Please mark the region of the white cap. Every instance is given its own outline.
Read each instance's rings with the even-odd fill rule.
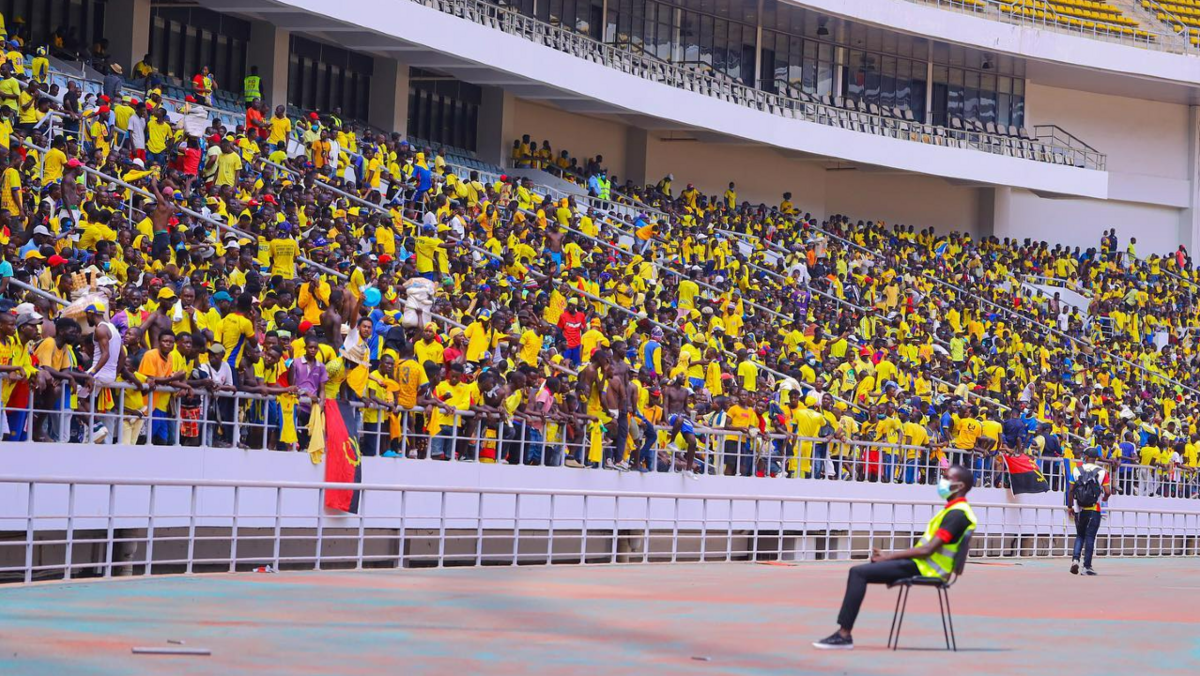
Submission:
[[[36,308],[32,303],[26,302],[17,305],[13,310],[14,314],[18,315],[30,313],[36,313]]]
[[[134,158],[131,163],[143,169],[145,168],[145,162],[140,158],[135,158]]]
[[[33,233],[34,235],[38,235],[51,236],[51,233],[47,227],[43,225],[39,225],[34,228]]]

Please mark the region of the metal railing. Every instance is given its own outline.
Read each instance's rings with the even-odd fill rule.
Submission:
[[[1121,30],[1109,23],[1061,13],[1048,3],[1037,0],[906,0],[915,4],[932,5],[947,10],[979,16],[1009,24],[1032,27],[1143,48],[1180,53],[1194,53],[1195,48],[1188,39],[1191,33],[1181,21],[1173,25],[1175,32],[1169,32],[1140,23],[1136,26],[1128,26],[1129,32]]]
[[[878,439],[850,439],[832,429],[820,437],[711,424],[711,416],[687,424],[695,438],[689,440],[683,426],[659,425],[635,411],[604,421],[567,415],[523,413],[508,415],[466,410],[440,412],[439,430],[430,434],[430,409],[355,402],[358,441],[365,457],[383,456],[408,461],[457,462],[630,471],[888,484],[931,485],[951,462],[971,468],[980,486],[1002,488],[1010,485],[1005,464],[998,450],[961,449],[940,444],[914,445]],[[59,396],[31,398],[24,408],[0,408],[0,423],[6,442],[148,445],[172,447],[235,447],[248,450],[305,452],[310,397],[293,395],[285,408],[280,397],[238,391],[213,392],[198,388],[188,393],[172,387],[140,388],[128,383],[95,383],[85,391],[63,389]],[[1200,470],[1178,466],[1142,466],[1129,459],[1107,462],[1112,470],[1115,494],[1200,499]],[[1054,493],[1066,490],[1063,458],[1047,456],[1035,459]],[[688,443],[694,443],[694,464],[687,465]],[[282,441],[285,427],[296,433],[294,441]],[[617,432],[610,437],[600,431],[606,426]]]
[[[176,573],[507,565],[666,563],[689,561],[840,560],[867,558],[873,549],[910,548],[942,503],[936,501],[724,494],[699,492],[640,492],[329,483],[28,477],[0,478],[0,495],[6,497],[0,523],[0,579],[28,583],[38,580]],[[1060,557],[1070,555],[1075,527],[1061,506],[980,502],[972,504],[978,520],[970,556],[977,558]],[[1141,510],[1108,508],[1096,550],[1109,556],[1174,557],[1200,555],[1200,512],[1181,509]],[[333,491],[357,491],[358,502],[355,514],[327,510],[325,501]]]
[[[753,88],[732,79],[690,69],[598,41],[588,36],[542,22],[509,9],[479,0],[411,0],[424,6],[513,35],[574,56],[669,86],[690,91],[776,115],[848,130],[922,143],[973,150],[1031,160],[1104,170],[1105,156],[1068,147],[1054,146],[1038,141],[983,132],[952,129],[838,107],[828,102],[813,100],[807,101]]]

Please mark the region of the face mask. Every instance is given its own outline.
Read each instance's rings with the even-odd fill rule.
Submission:
[[[949,479],[944,477],[939,479],[937,486],[937,494],[943,499],[948,499],[953,492],[951,488],[952,485]]]

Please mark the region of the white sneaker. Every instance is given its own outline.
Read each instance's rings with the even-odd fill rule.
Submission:
[[[698,481],[698,476],[691,470],[685,470],[683,473],[683,477],[694,481]]]

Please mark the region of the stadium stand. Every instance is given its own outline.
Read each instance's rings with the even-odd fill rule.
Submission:
[[[813,218],[787,194],[774,206],[739,200],[734,182],[723,195],[708,195],[667,175],[654,184],[616,183],[600,158],[582,158],[529,137],[513,140],[510,166],[328,113],[257,103],[247,109],[233,93],[215,88],[205,103],[181,79],[122,79],[114,93],[101,65],[74,76],[43,48],[15,43],[0,68],[2,259],[0,269],[0,371],[5,377],[1,407],[5,441],[232,446],[298,452],[309,448],[314,400],[347,397],[360,408],[363,453],[405,460],[429,459],[830,480],[929,483],[948,460],[971,464],[985,485],[1005,485],[1003,454],[1030,454],[1059,490],[1063,463],[1096,446],[1118,472],[1117,492],[1172,497],[1200,496],[1197,273],[1185,249],[1144,258],[1112,232],[1086,251],[1037,241],[984,238],[871,220],[870,214]],[[904,111],[788,91],[774,99],[722,77],[659,63],[652,73],[686,76],[677,86],[860,131],[929,143],[952,143],[1037,161],[1103,168],[1103,156],[1081,145],[1051,145],[1023,129],[925,125]],[[1056,2],[1052,11],[1124,32],[1137,24],[1105,3]],[[553,188],[518,174],[547,171],[567,183]]]

